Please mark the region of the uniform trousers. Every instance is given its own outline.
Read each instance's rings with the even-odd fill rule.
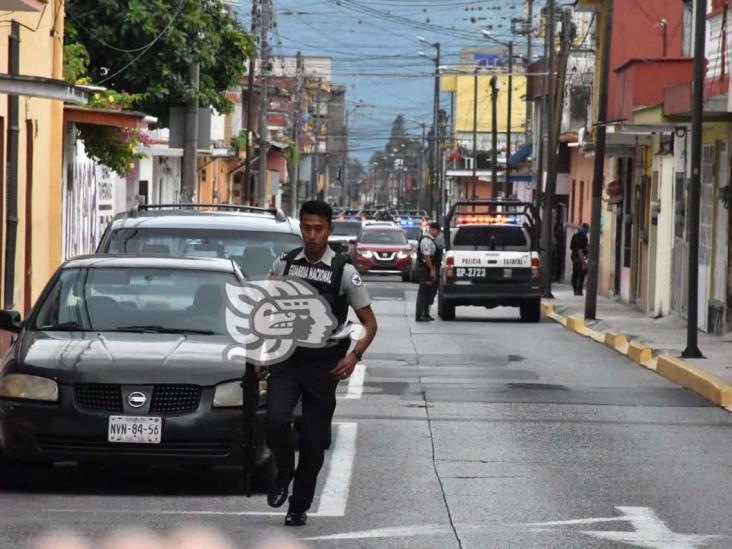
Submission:
[[[416,304],[416,320],[429,315],[431,305],[433,304],[438,287],[438,283],[436,279],[432,280],[429,277],[429,271],[425,266],[420,266],[417,274],[419,282],[419,286]]]
[[[293,491],[290,500],[290,511],[305,512],[310,508],[314,497],[318,474],[323,466],[325,449],[331,445],[331,423],[336,405],[336,388],[339,381],[330,374],[344,354],[343,350],[334,349],[299,349],[284,363],[272,366],[268,384],[267,409],[267,444],[273,453],[277,469],[278,482],[287,483],[294,477]],[[299,436],[299,460],[295,469],[295,449],[291,427],[294,409],[299,399],[302,399],[302,419]]]

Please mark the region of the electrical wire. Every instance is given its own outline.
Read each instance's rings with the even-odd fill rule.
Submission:
[[[109,75],[97,82],[100,85],[106,83],[125,71],[141,58],[169,31],[173,24],[181,13],[188,0],[182,0],[168,23],[160,33],[136,56],[115,73]]]

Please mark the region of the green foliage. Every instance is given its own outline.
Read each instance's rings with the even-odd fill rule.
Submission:
[[[64,46],[64,63],[63,72],[64,80],[71,83],[76,83],[86,76],[90,60],[89,55],[85,47],[79,43],[72,43]]]
[[[135,166],[135,161],[143,157],[139,150],[139,144],[143,141],[139,130],[123,129],[113,127],[90,124],[77,124],[79,137],[84,143],[86,154],[92,159],[109,167],[121,176],[130,175]]]
[[[128,110],[133,106],[142,102],[145,98],[145,94],[130,94],[109,89],[102,92],[94,93],[87,102],[87,107],[94,108],[100,108],[116,110]]]
[[[231,146],[234,150],[239,151],[246,149],[247,145],[247,132],[243,130],[236,135],[231,137]]]
[[[138,108],[167,123],[169,106],[182,104],[196,95],[187,83],[187,66],[192,60],[200,63],[199,103],[203,106],[210,106],[223,113],[230,112],[232,105],[226,94],[227,90],[237,85],[246,71],[248,59],[254,52],[254,41],[219,0],[77,0],[67,5],[67,45],[78,44],[84,46],[89,55],[89,76],[92,81],[114,89],[144,96]]]

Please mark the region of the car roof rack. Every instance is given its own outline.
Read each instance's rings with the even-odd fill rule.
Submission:
[[[268,208],[237,204],[212,204],[190,203],[167,203],[163,204],[141,204],[131,210],[131,215],[135,216],[137,211],[170,210],[209,210],[230,211],[246,213],[260,213],[273,215],[278,222],[283,222],[287,221],[287,217],[283,210],[278,208]]]

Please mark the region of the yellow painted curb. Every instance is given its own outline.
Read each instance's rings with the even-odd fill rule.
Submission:
[[[703,370],[670,355],[663,355],[658,358],[657,373],[676,383],[697,393],[713,403],[726,408],[732,407],[732,386],[720,378]]]
[[[555,312],[555,305],[546,301],[541,301],[541,310],[544,315],[547,316]]]
[[[631,342],[628,347],[628,357],[635,362],[642,365],[643,363],[648,361],[653,358],[653,352],[652,348],[642,343],[636,342]]]
[[[552,312],[545,315],[549,318],[553,320],[566,327],[567,325],[567,319],[561,315],[560,315],[556,313]]]
[[[578,316],[571,316],[567,318],[567,328],[575,332],[579,332],[585,329],[584,319]]]

